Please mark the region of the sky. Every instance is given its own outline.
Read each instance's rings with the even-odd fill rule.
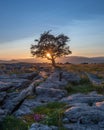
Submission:
[[[35,44],[33,39],[39,38],[40,34],[48,30],[52,30],[51,34],[52,33],[55,35],[62,33],[69,36],[71,41],[69,43],[70,49],[72,52],[71,56],[82,56],[93,57],[104,56],[104,0],[0,0],[0,59],[12,59],[31,58],[30,48],[31,44]]]

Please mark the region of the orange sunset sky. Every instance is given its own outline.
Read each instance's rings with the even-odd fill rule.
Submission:
[[[56,0],[50,0],[52,1],[47,0],[43,1],[43,0],[10,0],[1,0],[0,3],[0,59],[3,60],[31,58],[32,56],[30,53],[30,48],[31,44],[34,44],[34,39],[35,39],[39,38],[40,34],[46,31],[51,29],[53,34],[56,35],[63,33],[69,36],[71,40],[69,43],[70,49],[72,52],[71,56],[80,56],[93,57],[104,56],[104,9],[103,4],[104,6],[104,1],[102,0]]]

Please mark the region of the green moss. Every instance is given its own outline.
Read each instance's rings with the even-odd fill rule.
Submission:
[[[0,123],[0,129],[3,130],[28,130],[28,124],[24,123],[23,121],[12,116],[7,116],[4,120],[4,121]]]
[[[91,84],[85,84],[81,85],[71,86],[69,83],[66,87],[66,91],[67,89],[68,93],[72,94],[75,93],[87,93],[93,91],[94,91],[94,89]]]
[[[72,84],[68,83],[66,87],[66,91],[67,90],[69,94],[78,93],[87,93],[95,90],[93,86],[90,82],[87,77],[83,77],[85,78],[81,78],[80,83],[75,85],[76,84]]]
[[[47,115],[43,121],[41,122],[48,125],[53,125],[57,126],[62,127],[62,122],[63,112],[65,112],[61,109],[56,109],[58,110],[55,110],[52,112],[47,113]]]
[[[54,125],[60,127],[58,128],[62,128],[62,121],[64,110],[64,108],[66,104],[64,103],[55,102],[51,102],[51,103],[46,104],[48,105],[40,106],[34,109],[34,113],[40,114],[44,114],[45,116],[43,120],[42,119],[41,123],[49,125]]]
[[[55,109],[62,108],[66,105],[65,103],[55,102],[51,102],[47,104],[46,107]]]
[[[65,103],[55,102],[51,102],[46,105],[36,107],[33,111],[35,113],[27,115],[26,115],[21,118],[30,125],[35,122],[37,121],[34,120],[34,115],[39,114],[39,115],[43,115],[42,119],[36,122],[38,122],[39,122],[43,124],[50,125],[54,125],[59,127],[59,130],[65,130],[65,128],[63,126],[62,121],[64,110],[64,109],[66,105]]]
[[[82,78],[79,84],[76,84],[78,85],[68,83],[65,89],[66,89],[69,94],[80,93],[88,93],[92,91],[97,91],[99,93],[104,94],[104,86],[95,86],[92,84],[91,83],[87,78]]]

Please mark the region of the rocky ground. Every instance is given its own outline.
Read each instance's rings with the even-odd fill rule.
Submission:
[[[16,118],[20,118],[24,115],[32,114],[33,112],[32,110],[38,106],[41,106],[50,102],[54,102],[55,101],[59,102],[66,103],[64,114],[62,122],[63,122],[63,126],[68,130],[104,130],[104,95],[98,94],[95,91],[87,94],[82,94],[80,93],[69,95],[68,92],[65,87],[68,83],[79,84],[81,79],[80,75],[78,73],[74,73],[63,70],[56,69],[52,72],[49,68],[40,67],[39,71],[27,72],[29,73],[8,74],[2,73],[0,76],[0,121],[1,121],[8,115],[12,115],[16,117]],[[33,123],[29,129],[30,130],[57,130],[60,129],[56,126],[49,126],[39,123]],[[89,74],[91,73],[86,73],[86,75],[92,83],[103,86],[104,79],[99,79],[96,75]],[[33,98],[29,98],[29,96],[33,96]],[[61,75],[61,80],[60,77],[60,73]]]

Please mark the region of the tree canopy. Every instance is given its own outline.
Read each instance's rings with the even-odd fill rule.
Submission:
[[[71,54],[70,47],[68,45],[69,40],[70,42],[70,38],[67,36],[63,34],[62,34],[55,36],[54,35],[49,32],[51,31],[46,31],[48,32],[43,32],[45,33],[41,34],[40,38],[35,40],[36,44],[35,45],[31,45],[31,54],[34,56],[43,58],[47,58],[47,59],[52,61],[52,65],[55,66],[55,60],[58,56],[59,57]]]

